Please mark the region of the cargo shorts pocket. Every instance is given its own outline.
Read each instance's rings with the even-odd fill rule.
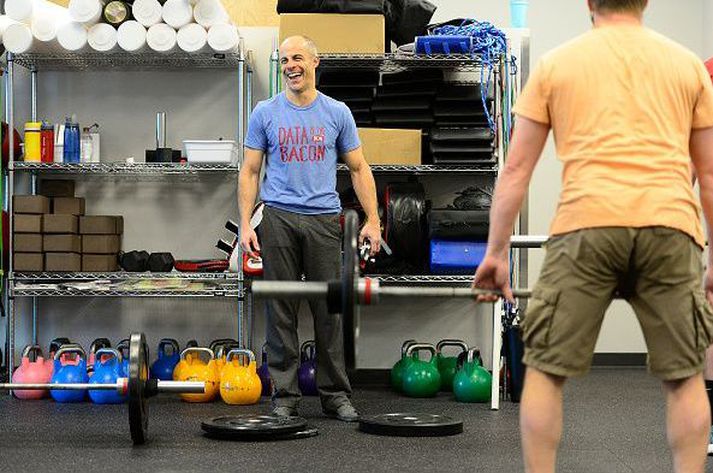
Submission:
[[[703,294],[699,292],[693,292],[694,314],[694,321],[696,341],[698,349],[703,350],[707,349],[713,341],[713,312],[708,302]]]
[[[529,302],[526,312],[521,325],[522,336],[525,346],[532,348],[547,348],[549,345],[550,334],[557,305],[560,291],[552,289],[543,288],[536,290]]]

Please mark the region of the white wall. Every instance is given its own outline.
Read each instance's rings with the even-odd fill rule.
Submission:
[[[703,48],[702,52],[704,59],[713,56],[713,2],[708,1],[703,3],[704,12],[702,16],[703,40]]]
[[[156,110],[168,111],[169,145],[177,147],[184,138],[210,138],[232,135],[237,123],[235,109],[235,74],[211,71],[178,73],[49,73],[40,75],[40,116],[56,120],[69,113],[76,113],[82,122],[102,124],[102,150],[105,158],[112,160],[143,156],[144,149],[153,147],[153,121]],[[214,242],[223,234],[222,223],[237,214],[234,182],[229,179],[205,178],[199,181],[135,182],[130,179],[90,179],[81,179],[77,194],[87,197],[87,213],[124,214],[126,221],[124,248],[171,251],[180,258],[217,257]],[[115,341],[132,330],[144,330],[153,346],[160,337],[173,336],[182,342],[195,337],[201,341],[236,334],[235,303],[223,300],[67,299],[62,300],[40,299],[39,333],[42,344],[55,336],[66,335],[86,345],[95,337],[106,336]],[[362,310],[358,365],[363,368],[384,368],[392,365],[402,340],[413,337],[426,341],[457,337],[488,351],[487,310],[459,302],[420,301],[406,306],[387,303]],[[708,0],[653,1],[646,22],[700,54],[713,54],[713,40],[710,26],[704,36],[702,17],[707,25],[713,24],[713,8]],[[545,51],[590,28],[584,0],[531,1],[529,20],[532,33],[532,63]],[[558,198],[560,167],[555,158],[552,146],[548,146],[531,186],[530,234],[545,234]],[[637,352],[646,350],[631,312],[616,302],[605,325],[596,350],[610,352]],[[433,21],[441,21],[456,17],[476,17],[506,28],[509,20],[508,1],[432,0],[439,7]],[[277,30],[269,28],[242,28],[248,47],[255,51],[255,100],[265,98],[268,92],[268,59]],[[30,310],[26,300],[18,304],[17,345],[22,346],[30,341]],[[20,97],[16,105],[17,123],[26,121],[29,105],[26,76],[17,75]],[[431,198],[443,202],[453,198],[448,192],[469,183],[468,177],[448,178],[448,185],[431,191]],[[530,282],[536,279],[541,262],[541,251],[531,252]],[[263,331],[262,311],[258,309],[255,326],[256,344],[261,344]],[[300,335],[309,337],[311,321],[304,313],[300,320]]]

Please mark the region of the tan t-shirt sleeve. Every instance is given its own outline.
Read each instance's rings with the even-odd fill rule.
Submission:
[[[697,72],[702,84],[695,106],[693,116],[692,128],[697,129],[713,127],[713,82],[702,62],[698,65]]]
[[[543,60],[540,60],[535,67],[526,84],[513,109],[514,113],[524,117],[547,125],[551,124],[548,104],[549,102],[549,84],[547,79],[546,64]]]

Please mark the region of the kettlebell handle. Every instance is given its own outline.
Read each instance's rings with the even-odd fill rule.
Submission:
[[[122,356],[118,349],[114,348],[102,348],[98,350],[95,353],[97,361],[101,359],[100,355],[104,354],[108,354],[112,355],[117,359],[120,364],[121,362],[123,357]]]
[[[445,339],[438,342],[436,346],[437,351],[440,355],[442,348],[448,346],[452,346],[461,348],[462,352],[467,352],[469,347],[464,341],[456,339]]]
[[[218,347],[226,344],[227,343],[237,343],[234,339],[228,338],[224,338],[222,339],[218,339],[214,340],[210,343],[209,348],[215,352]]]
[[[401,347],[401,351],[400,351],[402,359],[406,355],[406,351],[409,346],[418,342],[414,339],[410,339],[405,341],[404,341]]]
[[[37,359],[37,357],[43,356],[42,348],[38,345],[27,345],[24,349],[22,353],[22,358],[29,358],[29,357],[31,353],[35,353],[35,359]]]
[[[59,360],[64,353],[76,353],[86,360],[86,353],[80,345],[76,344],[66,344],[59,348],[55,354],[53,359],[56,361]]]
[[[177,340],[170,338],[164,338],[159,341],[159,342],[158,346],[160,351],[164,351],[164,347],[168,345],[169,345],[174,349],[174,353],[178,353],[180,349],[179,345],[177,341]]]
[[[436,356],[437,352],[436,348],[432,344],[422,343],[415,343],[410,345],[407,349],[406,356],[409,357],[415,352],[423,350],[428,351],[432,354],[432,358]]]
[[[301,346],[300,351],[301,353],[305,353],[310,347],[312,347],[316,348],[316,344],[315,340],[308,340],[304,342],[303,342]]]
[[[116,348],[121,354],[122,352],[122,357],[125,351],[128,352],[130,343],[129,339],[123,339],[117,344]]]
[[[476,360],[475,359],[476,354],[480,356],[480,350],[475,347],[468,350],[466,360],[467,363],[472,363]]]
[[[231,341],[226,342],[217,346],[216,353],[215,351],[216,358],[223,358],[227,350],[228,352],[232,349],[236,349],[240,347],[239,346],[237,342],[231,340]]]
[[[205,353],[209,356],[209,360],[215,360],[215,353],[208,348],[204,347],[187,347],[181,352],[180,357],[181,360],[185,360],[188,353]]]
[[[256,358],[254,353],[250,350],[241,348],[234,348],[229,351],[226,358],[226,363],[230,362],[234,355],[244,355],[248,356],[249,360],[249,364],[256,362]]]

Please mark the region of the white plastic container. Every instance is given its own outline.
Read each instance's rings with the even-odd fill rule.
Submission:
[[[229,140],[184,140],[183,143],[186,153],[188,163],[230,163],[235,164],[238,160],[238,149],[235,141]]]

